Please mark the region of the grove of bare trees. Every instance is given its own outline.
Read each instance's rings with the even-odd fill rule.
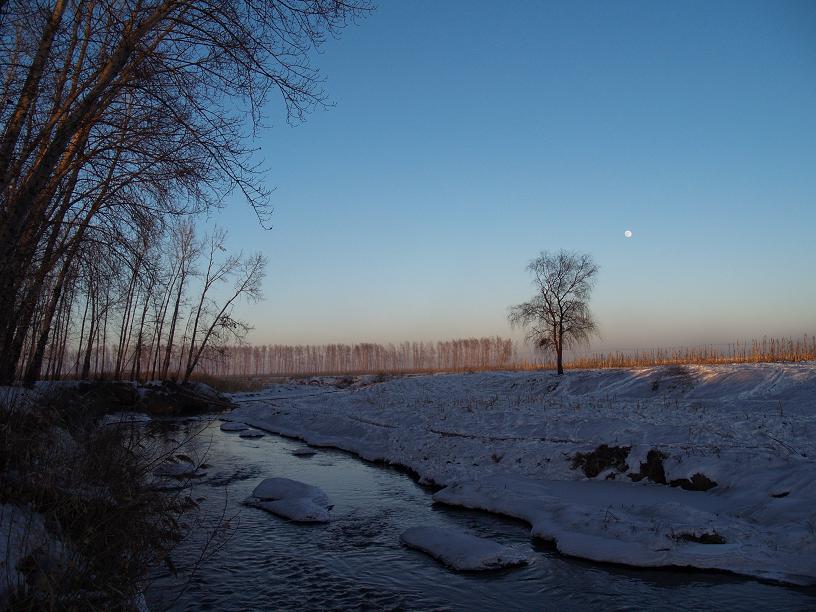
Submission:
[[[99,258],[83,266],[81,275],[70,278],[55,311],[52,334],[36,336],[24,344],[21,362],[42,364],[40,372],[26,371],[25,379],[74,377],[86,379],[99,376],[137,380],[170,378],[187,381],[200,363],[222,358],[227,347],[243,341],[251,326],[235,316],[235,306],[240,301],[260,300],[266,261],[260,253],[231,255],[223,247],[225,233],[219,229],[199,238],[192,223],[184,221],[175,225],[156,242],[146,239],[144,254],[131,262]]]
[[[188,356],[178,375],[185,378],[205,356],[207,346],[215,337],[241,333],[242,325],[231,318],[239,297],[257,298],[264,259],[259,255],[216,260],[208,255],[220,238],[213,234],[205,244],[192,236],[191,215],[221,204],[227,193],[241,192],[264,223],[269,209],[269,190],[253,156],[252,136],[274,91],[291,121],[301,118],[312,106],[326,103],[319,76],[309,61],[312,50],[369,9],[365,2],[334,0],[6,0],[0,2],[0,375],[0,384],[71,370],[85,377],[114,350],[114,374],[170,376],[171,358],[178,344],[189,343]],[[234,292],[214,307],[212,287],[235,282]],[[77,353],[72,364],[64,363],[68,352]],[[202,271],[196,268],[200,254],[204,261]]]
[[[223,359],[210,359],[201,370],[207,373],[222,376],[239,375],[313,375],[317,374],[396,373],[501,369],[510,367],[517,362],[516,348],[512,340],[499,337],[485,337],[432,342],[407,342],[383,344],[373,343],[312,345],[251,345],[230,347]]]

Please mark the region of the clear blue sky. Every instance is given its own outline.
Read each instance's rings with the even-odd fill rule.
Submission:
[[[266,183],[275,188],[273,231],[261,230],[247,206],[237,199],[213,219],[229,228],[233,248],[260,249],[270,257],[266,302],[240,311],[255,324],[252,341],[294,343],[424,340],[511,333],[506,321],[507,306],[527,299],[533,293],[524,265],[541,250],[565,248],[591,253],[602,267],[592,304],[603,334],[596,348],[668,346],[780,334],[816,333],[816,2],[537,2],[381,2],[374,14],[326,45],[316,59],[336,107],[311,114],[304,124],[290,128],[273,103],[258,142],[269,171]]]

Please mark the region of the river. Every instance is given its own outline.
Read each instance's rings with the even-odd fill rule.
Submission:
[[[146,595],[151,610],[501,610],[630,610],[635,609],[816,610],[816,591],[769,584],[721,573],[635,569],[565,558],[550,546],[531,539],[527,524],[491,514],[432,505],[430,490],[417,484],[409,475],[389,467],[367,463],[344,452],[318,448],[311,458],[293,456],[291,451],[305,447],[302,443],[270,434],[260,439],[247,439],[219,430],[219,421],[153,423],[153,436],[167,446],[194,435],[182,452],[206,457],[207,475],[192,481],[191,495],[199,501],[203,526],[196,527],[172,555],[179,575],[158,567]],[[415,525],[439,525],[464,530],[529,552],[534,561],[526,567],[489,573],[461,573],[450,571],[422,553],[403,547],[399,541],[401,531]],[[241,503],[261,480],[268,477],[287,477],[315,485],[326,491],[334,504],[331,523],[324,525],[295,524]],[[213,524],[221,524],[224,516],[230,526],[221,533],[227,540],[217,540],[191,577],[187,570],[200,555]]]

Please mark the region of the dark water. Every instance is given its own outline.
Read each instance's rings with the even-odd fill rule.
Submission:
[[[178,577],[160,569],[146,596],[151,610],[515,610],[816,610],[816,591],[773,585],[723,574],[629,569],[564,558],[548,547],[532,541],[527,524],[484,513],[432,506],[430,492],[399,471],[365,463],[343,452],[318,449],[311,459],[290,455],[301,443],[271,435],[255,440],[242,439],[235,433],[222,433],[216,423],[172,424],[156,436],[169,443],[201,430],[184,452],[188,454],[207,453],[208,475],[193,482],[192,495],[201,500],[202,519],[208,524],[220,523],[223,514],[230,518],[229,539],[205,559],[191,579],[185,570],[200,555],[208,529],[201,527],[173,554],[179,573]],[[528,567],[486,574],[451,572],[423,554],[400,546],[399,535],[406,527],[427,524],[454,527],[530,552],[534,560]],[[334,502],[333,521],[326,525],[297,525],[241,503],[261,479],[276,476],[297,479],[323,488]]]

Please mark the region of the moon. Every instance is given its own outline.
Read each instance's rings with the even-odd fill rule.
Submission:
[[[633,234],[631,230],[627,230],[624,232],[624,236],[627,238],[631,238]]]

